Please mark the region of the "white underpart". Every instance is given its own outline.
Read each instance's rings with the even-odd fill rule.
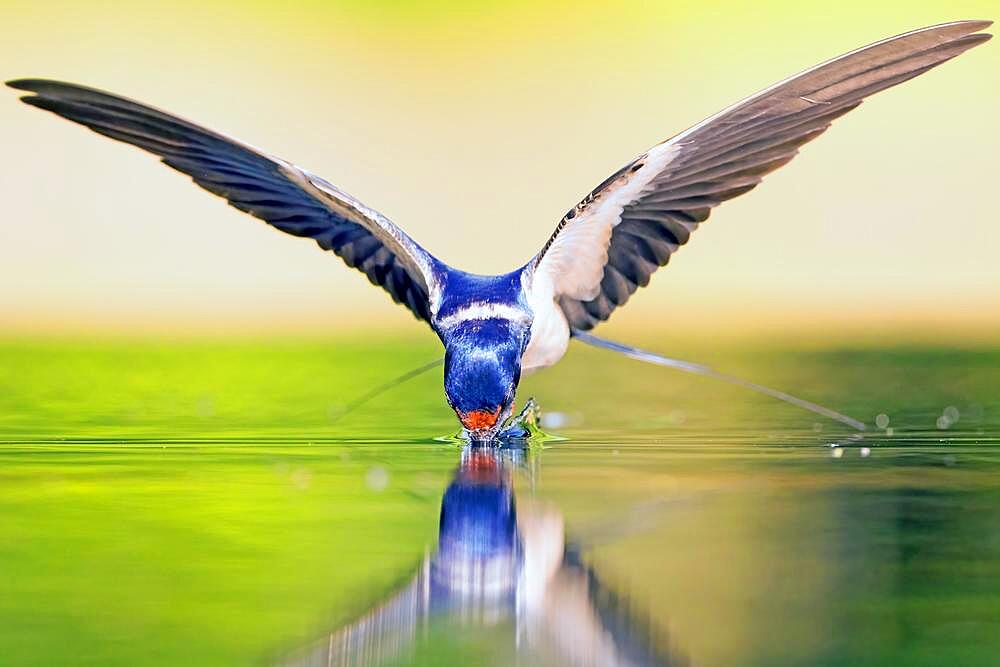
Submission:
[[[526,324],[530,318],[529,314],[520,308],[505,304],[482,302],[467,306],[436,321],[438,328],[446,329],[466,321],[475,320],[500,319],[508,320],[513,322]]]
[[[559,361],[565,353],[569,343],[570,332],[568,323],[551,290],[551,283],[540,285],[536,282],[533,289],[526,290],[533,315],[529,342],[522,357],[522,374],[553,365]]]

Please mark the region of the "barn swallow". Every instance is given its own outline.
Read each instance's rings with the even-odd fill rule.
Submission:
[[[157,154],[164,164],[191,177],[195,183],[284,232],[314,239],[322,249],[333,252],[431,327],[445,346],[444,385],[446,398],[468,435],[475,440],[490,440],[508,424],[521,374],[556,364],[563,356],[572,337],[613,349],[625,347],[597,338],[588,332],[606,320],[674,254],[719,204],[754,189],[766,174],[789,162],[803,145],[822,134],[834,120],[859,106],[866,97],[911,79],[988,40],[989,21],[958,21],[920,29],[871,44],[806,70],[729,107],[631,160],[568,211],[538,253],[521,267],[502,275],[480,275],[455,269],[433,256],[387,218],[319,177],[239,141],[129,99],[74,84],[38,79],[8,81],[10,87],[30,92],[21,100],[86,126],[98,133]],[[632,348],[634,358],[665,358]],[[826,410],[845,423],[858,427],[858,421]],[[808,409],[819,407],[795,398]]]

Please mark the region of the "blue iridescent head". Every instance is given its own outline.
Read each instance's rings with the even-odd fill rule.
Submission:
[[[446,396],[449,403],[465,428],[474,439],[485,440],[495,436],[512,409],[521,370],[521,356],[528,339],[528,327],[503,319],[483,319],[460,322],[446,332],[444,338],[446,348],[444,374]]]

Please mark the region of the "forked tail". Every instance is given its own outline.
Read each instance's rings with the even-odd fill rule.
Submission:
[[[574,329],[571,336],[586,344],[620,353],[633,359],[709,377],[752,390],[772,397],[839,422],[860,431],[865,431],[865,424],[857,420],[833,410],[778,390],[767,387],[733,376],[718,372],[704,365],[669,358],[652,352],[596,337],[589,333]]]

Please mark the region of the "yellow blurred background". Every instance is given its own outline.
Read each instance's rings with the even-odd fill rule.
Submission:
[[[719,109],[805,67],[884,37],[946,20],[1000,17],[997,0],[808,3],[790,2],[400,2],[29,2],[0,0],[1,78],[48,77],[86,84],[142,100],[258,146],[321,175],[392,218],[432,252],[456,267],[483,273],[511,270],[535,253],[565,210],[631,157]],[[611,321],[614,328],[661,327],[713,332],[905,330],[920,335],[946,330],[992,334],[1000,320],[996,159],[1000,152],[1000,43],[993,42],[875,99],[849,115],[757,190],[722,207],[668,266]],[[0,181],[4,213],[0,228],[0,332],[320,332],[365,327],[421,329],[406,312],[310,241],[288,237],[229,207],[141,152],[17,103],[15,90],[0,99]]]

